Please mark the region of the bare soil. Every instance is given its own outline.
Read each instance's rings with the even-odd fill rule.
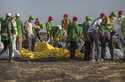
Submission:
[[[59,61],[61,60],[47,61],[49,60],[45,61],[14,61],[10,63],[9,64],[7,60],[1,60],[0,63],[0,82],[125,82],[125,64],[124,62],[114,61],[95,62],[94,62],[78,60],[77,59],[75,60],[67,60]]]

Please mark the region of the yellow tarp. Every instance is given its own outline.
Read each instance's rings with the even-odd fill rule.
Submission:
[[[37,43],[36,44],[34,49],[35,51],[34,52],[27,50],[23,48],[20,50],[20,56],[25,59],[39,59],[51,57],[63,58],[67,58],[70,57],[70,53],[67,49],[61,48],[56,48],[49,44],[45,42],[39,42]],[[81,55],[80,50],[77,50],[76,53],[76,57],[81,57]]]

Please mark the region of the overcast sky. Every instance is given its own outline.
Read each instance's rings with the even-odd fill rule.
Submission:
[[[45,22],[47,21],[47,17],[51,15],[52,16],[54,17],[56,23],[60,23],[61,15],[62,17],[64,13],[68,13],[71,17],[74,16],[79,16],[80,20],[82,20],[84,16],[88,15],[93,16],[99,16],[97,15],[101,12],[104,12],[108,14],[113,10],[116,11],[120,9],[120,10],[124,10],[125,12],[125,0],[0,0],[0,15],[4,15],[5,13],[10,12],[14,14],[16,13],[20,13],[23,20],[24,20],[28,17],[27,16],[31,15],[38,16],[41,20],[41,21]]]

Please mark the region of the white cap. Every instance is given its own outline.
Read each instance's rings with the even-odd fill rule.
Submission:
[[[19,17],[21,15],[18,13],[15,15]]]
[[[7,13],[7,16],[12,16],[12,14],[11,13]]]

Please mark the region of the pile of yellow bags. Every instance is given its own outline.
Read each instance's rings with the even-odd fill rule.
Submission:
[[[56,48],[49,44],[45,42],[37,42],[34,48],[34,52],[27,50],[23,48],[20,50],[20,54],[22,58],[29,59],[39,59],[51,57],[62,58],[66,58],[70,57],[70,53],[67,49],[61,48]],[[76,53],[76,57],[81,57],[82,56],[79,49],[78,51],[77,49]]]

